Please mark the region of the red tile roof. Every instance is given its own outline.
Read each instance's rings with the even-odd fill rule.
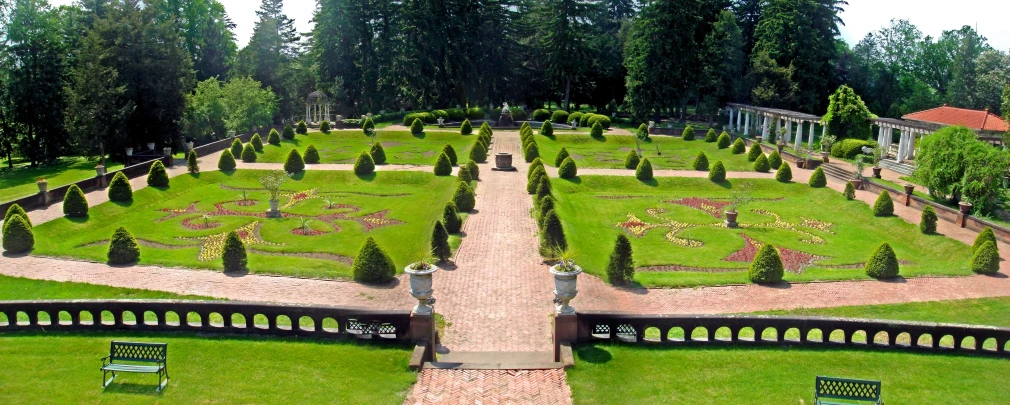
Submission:
[[[964,126],[977,131],[986,131],[1005,132],[1010,131],[1010,125],[1000,117],[986,110],[982,111],[945,106],[919,112],[908,114],[902,117],[903,119],[947,125],[957,125]]]

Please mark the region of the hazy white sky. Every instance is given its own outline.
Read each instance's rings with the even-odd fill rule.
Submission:
[[[891,19],[908,19],[926,35],[939,36],[942,31],[956,29],[964,25],[977,26],[979,33],[988,38],[991,46],[1004,51],[1010,51],[1010,23],[1006,23],[1010,15],[1010,1],[1004,0],[903,0],[848,0],[849,4],[842,17],[846,24],[841,30],[844,39],[853,45],[868,33],[888,24]],[[235,32],[240,45],[246,44],[252,32],[259,3],[255,0],[219,0],[224,4],[229,15],[237,26]],[[311,29],[311,20],[316,4],[315,0],[285,0],[285,13],[294,19],[299,30],[305,32]],[[69,4],[75,0],[50,0],[54,5]]]

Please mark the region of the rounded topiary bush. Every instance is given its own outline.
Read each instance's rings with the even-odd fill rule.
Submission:
[[[532,160],[539,157],[539,150],[537,144],[534,142],[529,142],[524,148],[524,160],[527,162],[532,162]]]
[[[768,162],[772,170],[773,169],[779,169],[783,162],[781,156],[777,150],[771,152],[768,156]]]
[[[442,262],[446,262],[451,257],[452,251],[449,241],[449,234],[441,221],[436,221],[434,226],[430,248],[433,256],[437,258]]]
[[[591,128],[590,119],[596,114],[590,113],[586,113],[580,117],[579,126],[581,127],[585,127],[590,126]]]
[[[245,245],[236,231],[232,231],[227,234],[224,246],[222,259],[225,272],[244,272],[247,268],[247,254]]]
[[[765,173],[769,172],[771,167],[768,158],[762,153],[755,161],[753,166],[755,171]]]
[[[568,124],[569,112],[562,110],[555,110],[551,116],[551,122],[559,124]]]
[[[997,246],[992,241],[985,241],[974,253],[970,262],[970,267],[973,272],[979,274],[995,274],[999,272],[999,262],[1000,260]]]
[[[149,169],[147,180],[147,185],[153,187],[169,187],[170,180],[165,167],[161,160],[156,160]]]
[[[447,156],[452,166],[457,166],[457,155],[453,147],[449,144],[445,144],[441,152]]]
[[[549,137],[553,136],[553,126],[550,121],[546,121],[542,124],[539,134],[545,136]]]
[[[465,166],[468,170],[472,179],[475,180],[479,180],[479,168],[476,163],[472,160],[469,160]]]
[[[532,114],[532,119],[535,121],[547,121],[551,118],[551,113],[545,109],[535,109]]]
[[[456,190],[454,192],[452,202],[460,212],[469,212],[473,210],[475,205],[475,197],[474,192],[468,183],[458,181]]]
[[[258,133],[255,133],[251,138],[249,143],[252,145],[256,152],[262,152],[264,147],[262,139]]]
[[[744,142],[741,138],[737,138],[736,141],[733,142],[731,152],[733,154],[742,154],[746,152],[746,146]]]
[[[434,174],[437,176],[447,176],[452,174],[453,169],[448,156],[444,153],[440,153],[434,165]]]
[[[219,171],[230,171],[235,170],[237,166],[235,158],[231,151],[232,150],[224,150],[219,158],[218,167]]]
[[[571,157],[567,157],[562,163],[559,167],[558,176],[564,179],[571,179],[577,177],[577,169],[575,161]]]
[[[707,132],[704,141],[708,143],[712,143],[716,142],[718,137],[716,132],[715,130],[710,128]]]
[[[442,221],[448,233],[458,233],[461,231],[462,219],[455,204],[451,201],[447,202],[443,210]]]
[[[291,125],[285,125],[283,129],[283,133],[282,134],[284,139],[293,140],[295,136],[295,132]]]
[[[595,138],[601,138],[604,136],[603,133],[603,128],[598,122],[593,124],[590,131],[590,135]]]
[[[473,181],[473,180],[467,167],[463,166],[459,168],[457,175],[459,181],[464,182],[469,182]]]
[[[198,157],[195,149],[189,151],[186,156],[187,164],[187,171],[192,174],[196,174],[200,172],[198,161]]]
[[[731,144],[731,139],[728,133],[722,132],[717,139],[716,141],[718,149],[724,149],[728,148]]]
[[[643,158],[636,169],[636,173],[635,174],[637,179],[643,181],[648,181],[653,179],[653,169],[651,163],[647,158]]]
[[[570,124],[573,120],[576,124],[576,125],[580,125],[581,120],[584,115],[584,113],[577,111],[572,113],[568,116],[568,121]]]
[[[320,123],[320,131],[323,133],[329,133],[331,129],[331,126],[329,122],[330,121],[324,120]]]
[[[470,159],[475,162],[482,163],[486,162],[488,150],[484,146],[480,144],[476,144],[471,148],[470,155]]]
[[[545,218],[547,213],[555,209],[555,203],[552,195],[548,195],[540,199],[539,204],[534,208],[535,218],[537,222],[538,229],[543,226],[543,221]]]
[[[20,215],[13,215],[4,221],[2,232],[2,246],[5,252],[13,254],[18,254],[30,252],[34,246],[35,240],[31,226],[25,218]]]
[[[352,272],[354,280],[362,283],[369,283],[374,284],[391,282],[396,272],[395,266],[392,260],[389,256],[375,241],[372,237],[368,237],[359,250],[353,262],[352,268]]]
[[[362,151],[356,159],[354,165],[354,173],[358,175],[365,175],[373,173],[375,170],[375,164],[373,158],[368,152]]]
[[[535,171],[539,168],[540,170],[545,172],[545,168],[543,162],[541,158],[535,158],[529,165],[527,172],[527,181],[531,180]]]
[[[113,177],[113,178],[110,182],[108,189],[108,196],[111,201],[124,202],[132,200],[133,190],[128,178],[121,172],[117,172]],[[225,150],[224,153],[230,153],[229,151]]]
[[[997,244],[997,240],[993,231],[990,227],[986,226],[983,230],[976,238],[973,243],[971,251],[973,255],[981,246],[987,242],[991,242],[995,245]]]
[[[643,140],[648,140],[650,135],[648,126],[644,123],[641,123],[637,130],[636,136]]]
[[[874,204],[872,209],[874,216],[882,217],[887,216],[893,215],[894,211],[894,206],[893,201],[889,194],[886,190],[881,192]]]
[[[473,130],[472,125],[469,119],[465,119],[461,125],[461,134],[464,135],[468,135],[472,134]]]
[[[880,245],[873,253],[865,266],[865,271],[868,276],[875,278],[890,278],[899,275],[899,263],[893,250],[889,244],[885,242]]]
[[[558,154],[556,156],[554,160],[554,166],[556,167],[560,167],[561,163],[567,158],[570,156],[566,148],[562,147]]]
[[[724,165],[721,161],[717,161],[712,167],[709,172],[708,178],[712,181],[718,183],[723,183],[726,179],[726,170]]]
[[[244,147],[241,154],[241,158],[243,162],[248,163],[252,163],[256,162],[257,155],[254,149],[251,144],[247,143]]]
[[[625,234],[618,234],[616,241],[608,262],[607,272],[608,280],[611,284],[620,285],[626,284],[634,279],[634,266],[632,246]]]
[[[234,157],[240,157],[242,153],[243,149],[243,145],[239,138],[235,137],[230,147],[230,151]]]
[[[556,212],[557,211],[551,210],[544,216],[543,225],[540,230],[540,254],[545,257],[554,256],[557,252],[567,250],[567,243],[562,224]]]
[[[110,242],[107,254],[108,263],[113,264],[129,264],[136,263],[140,257],[140,249],[136,240],[130,232],[125,227],[120,227],[114,231]]]
[[[483,121],[479,131],[481,134],[485,134],[489,137],[493,135],[493,131],[491,127],[488,123],[487,121]]]
[[[698,154],[692,163],[692,169],[700,171],[705,171],[709,169],[709,161],[706,154],[700,150]]]
[[[386,155],[382,146],[379,142],[375,142],[370,146],[369,154],[373,160],[374,164],[385,164],[387,159]]]
[[[423,123],[420,118],[416,118],[410,126],[410,132],[415,135],[421,134],[424,130]]]
[[[625,169],[636,169],[640,162],[640,158],[636,151],[632,150],[628,152],[624,162]]]
[[[762,148],[758,142],[754,142],[748,151],[747,155],[748,161],[753,162],[757,160],[759,156],[764,155]]]
[[[541,167],[537,168],[531,173],[526,186],[528,194],[535,194],[539,185],[541,178],[545,178],[547,177],[545,169]]]
[[[281,142],[280,135],[278,131],[274,128],[269,131],[267,141],[270,144],[275,146],[279,146]]]
[[[367,134],[375,130],[375,126],[374,122],[370,117],[366,117],[362,124],[362,128],[363,132]]]
[[[852,183],[847,181],[844,189],[843,194],[846,199],[851,201],[855,199],[855,189]]]
[[[683,131],[682,134],[682,139],[686,141],[691,141],[695,140],[696,134],[694,129],[691,125],[687,125]]]
[[[10,206],[5,214],[4,219],[4,224],[6,225],[12,216],[17,215],[21,216],[25,220],[29,227],[33,226],[26,212],[19,204],[15,203]]]
[[[920,222],[919,226],[920,230],[923,234],[934,234],[936,233],[938,217],[934,209],[930,205],[926,205],[922,213]]]
[[[286,173],[297,173],[303,171],[305,168],[304,161],[302,157],[296,149],[291,149],[288,154],[283,167]]]
[[[784,275],[784,267],[777,249],[770,244],[764,244],[758,251],[748,270],[748,276],[751,282],[759,284],[768,284],[781,282]]]
[[[64,197],[63,206],[63,211],[65,216],[75,218],[86,217],[88,214],[89,208],[84,192],[75,184],[69,187]]]
[[[590,127],[597,122],[601,125],[604,130],[608,130],[612,124],[610,117],[604,115],[596,114],[590,114],[587,123]]]
[[[826,186],[827,182],[826,177],[821,167],[817,167],[812,174],[808,182],[808,186],[816,188],[822,188]]]
[[[296,131],[297,134],[301,134],[303,135],[307,134],[308,129],[306,124],[304,120],[300,120],[297,124]]]
[[[537,185],[536,192],[534,195],[534,204],[538,205],[540,201],[544,198],[552,195],[552,189],[550,180],[547,176],[539,177],[539,181]]]
[[[318,151],[316,147],[312,144],[307,146],[304,157],[304,163],[309,164],[316,164],[320,162],[320,156]]]
[[[790,165],[784,162],[779,167],[776,173],[775,177],[777,181],[782,182],[790,182],[792,179],[792,173]]]

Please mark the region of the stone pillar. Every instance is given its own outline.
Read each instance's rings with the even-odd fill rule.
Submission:
[[[731,107],[729,107],[728,110],[729,119],[728,126],[730,128],[732,128],[732,125],[734,121],[734,109]]]
[[[904,162],[904,155],[907,141],[906,140],[906,131],[901,130],[901,134],[899,140],[899,144],[897,156],[896,160],[899,164]]]
[[[914,160],[915,156],[915,144],[917,136],[919,133],[918,129],[910,132],[910,136],[909,147],[906,156],[907,160]]]
[[[782,125],[782,121],[781,117],[776,116],[775,119],[775,132],[773,137],[771,138],[776,139],[780,136],[781,132]]]
[[[803,142],[804,128],[804,122],[798,120],[797,125],[798,123],[797,131],[797,135],[796,139],[794,143],[794,150],[798,151],[800,146]]]
[[[424,356],[421,362],[431,362],[435,361],[436,337],[436,328],[433,314],[428,314],[424,315],[411,312],[410,317],[410,322],[409,331],[410,341],[415,344],[422,344],[426,346]]]
[[[554,362],[561,362],[561,346],[564,341],[573,344],[577,343],[578,335],[578,329],[577,314],[557,314],[554,320],[554,332],[553,336],[554,350]]]
[[[769,122],[770,117],[767,115],[763,115],[762,140],[763,141],[767,141],[769,138],[770,124],[770,120]]]
[[[735,131],[735,132],[739,133],[740,132],[741,122],[741,113],[742,111],[738,109],[736,116]]]
[[[744,129],[743,133],[746,137],[750,135],[750,129],[751,113],[752,112],[748,111],[744,114],[746,114],[744,124]]]
[[[305,118],[306,124],[311,123],[310,114],[310,107],[307,103],[306,105],[306,109]]]
[[[811,121],[810,123],[809,134],[809,147],[812,153],[812,151],[814,138],[816,122]]]
[[[793,122],[794,121],[790,120],[786,122],[786,134],[784,140],[785,143],[787,144],[792,142],[792,130]]]

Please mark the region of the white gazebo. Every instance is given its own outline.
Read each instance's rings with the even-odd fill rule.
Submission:
[[[328,97],[323,91],[315,91],[306,98],[306,109],[305,122],[309,124],[316,124],[320,123],[324,120],[328,121],[332,121],[330,117],[330,102]]]

